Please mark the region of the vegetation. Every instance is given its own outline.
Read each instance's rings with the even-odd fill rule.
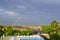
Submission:
[[[59,23],[55,20],[53,20],[50,24],[50,26],[44,26],[42,27],[42,31],[43,31],[48,34],[50,35],[50,39],[49,39],[43,36],[43,38],[45,38],[45,40],[60,40],[60,28]],[[4,27],[5,26],[0,25],[0,38],[4,33],[5,36],[9,36],[14,35],[12,36],[19,35],[33,35],[32,29],[31,31],[29,30],[14,30],[13,31],[12,26],[8,26],[6,30]]]
[[[57,27],[59,23],[55,20],[54,19],[51,23],[51,27]]]
[[[6,30],[5,28],[5,31],[1,30],[3,29],[3,26],[0,26],[0,33],[1,37],[4,33],[5,36],[12,36],[23,35],[32,35],[33,34],[32,31],[28,30],[14,30],[13,31],[12,26],[8,26]]]
[[[33,34],[32,31],[28,30],[23,30],[19,33],[22,35],[32,35]]]
[[[44,32],[50,35],[50,39],[49,38],[48,40],[56,40],[60,40],[60,28],[58,24],[60,24],[56,21],[54,19],[51,23],[51,26],[45,26],[41,29],[43,29],[43,31],[46,31]],[[46,37],[45,40],[47,40]]]
[[[4,33],[3,26],[1,24],[0,27],[0,38]]]
[[[42,28],[45,33],[51,34],[50,33],[52,32],[53,28],[54,27],[49,26],[45,26],[43,27]]]
[[[11,26],[7,27],[7,30],[5,31],[5,35],[10,36],[8,35],[13,35],[14,33],[14,32]]]

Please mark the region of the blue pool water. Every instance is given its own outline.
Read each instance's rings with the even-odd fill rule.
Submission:
[[[20,38],[20,40],[44,40],[44,38]]]

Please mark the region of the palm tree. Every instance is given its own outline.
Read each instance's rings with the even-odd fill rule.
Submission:
[[[51,23],[51,25],[53,28],[52,32],[55,33],[57,33],[59,31],[55,28],[57,28],[59,23],[55,20],[54,19]]]
[[[59,23],[55,20],[54,19],[51,23],[52,28],[53,27],[57,27]]]

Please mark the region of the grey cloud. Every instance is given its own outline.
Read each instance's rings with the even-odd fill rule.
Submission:
[[[0,22],[3,24],[6,24],[4,23],[9,24],[14,24],[12,25],[18,24],[16,25],[20,24],[18,25],[22,24],[20,25],[27,24],[29,25],[29,24],[33,25],[36,24],[34,25],[44,24],[48,24],[51,20],[55,19],[59,21],[60,19],[60,7],[59,3],[60,5],[60,0],[1,0],[0,3],[0,18],[1,18]],[[17,18],[17,22],[16,20]],[[16,21],[16,22],[15,23],[15,21]]]

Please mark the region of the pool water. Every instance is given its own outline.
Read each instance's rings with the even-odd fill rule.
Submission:
[[[44,40],[44,38],[20,38],[20,40]]]

